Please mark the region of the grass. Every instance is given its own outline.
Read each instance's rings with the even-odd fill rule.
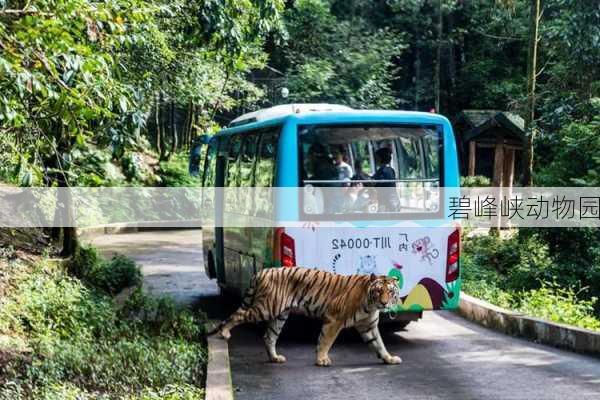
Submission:
[[[42,258],[34,263],[24,263],[17,260],[7,262],[8,276],[5,295],[0,301],[0,393],[0,399],[189,399],[201,399],[206,351],[202,340],[204,329],[202,316],[180,308],[167,298],[150,298],[138,290],[123,304],[117,305],[107,290],[100,289],[104,283],[103,277],[98,287],[89,276],[85,282],[72,276],[67,267],[59,263]]]
[[[490,236],[489,237],[464,238],[463,243],[462,272],[462,288],[468,294],[503,308],[519,311],[535,317],[588,329],[600,331],[600,318],[596,313],[598,298],[581,296],[587,288],[575,288],[557,283],[559,272],[551,269],[551,264],[545,254],[545,249],[530,239],[524,240],[517,237],[506,240]]]
[[[189,157],[187,153],[181,152],[172,155],[169,161],[164,161],[159,164],[158,174],[161,180],[161,186],[170,187],[196,187],[200,185],[201,181],[199,177],[191,176],[188,170]]]

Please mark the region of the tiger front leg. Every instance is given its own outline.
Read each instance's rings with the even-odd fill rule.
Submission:
[[[343,326],[343,321],[333,320],[335,321],[325,321],[322,328],[319,338],[317,349],[317,356],[316,365],[321,366],[331,366],[331,360],[328,354],[334,342],[337,337]]]
[[[286,313],[279,316],[275,319],[268,322],[266,330],[263,338],[265,343],[266,350],[268,354],[270,361],[276,363],[282,363],[286,362],[286,358],[283,355],[277,354],[276,348],[276,344],[281,331],[287,319],[289,314]]]
[[[387,364],[398,364],[402,362],[402,360],[400,357],[392,355],[388,352],[384,344],[379,331],[377,322],[376,324],[364,327],[357,327],[363,341],[368,344],[371,349],[376,353],[377,357],[383,360]]]
[[[247,308],[243,306],[237,310],[225,321],[223,323],[219,330],[221,335],[225,340],[229,340],[231,336],[231,330],[237,326],[244,323],[251,322],[255,323],[263,321],[261,310],[257,307],[253,307]]]

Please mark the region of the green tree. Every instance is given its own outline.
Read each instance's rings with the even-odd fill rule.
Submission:
[[[265,58],[260,48],[264,35],[277,27],[282,4],[280,0],[167,2],[147,0],[114,0],[99,3],[88,0],[46,0],[26,1],[12,0],[4,3],[0,13],[0,130],[3,146],[9,148],[22,185],[73,186],[84,175],[86,165],[77,162],[95,146],[111,146],[115,157],[122,156],[126,147],[139,143],[142,130],[153,106],[161,114],[159,119],[161,139],[159,150],[163,158],[178,147],[174,110],[178,104],[192,105],[202,100],[202,107],[215,109],[229,106],[231,89],[226,85],[239,84],[245,71],[263,62]],[[74,228],[64,228],[63,254],[71,255],[77,246]],[[171,149],[167,149],[165,135],[166,110],[170,110]],[[250,92],[254,89],[241,81],[240,87]]]
[[[294,7],[287,10],[284,17],[289,38],[284,47],[280,68],[287,68],[286,75],[287,85],[290,90],[290,100],[298,102],[336,102],[359,108],[395,108],[397,103],[392,87],[396,71],[395,60],[400,54],[405,45],[401,35],[388,28],[378,28],[359,13],[338,15],[334,14],[336,5],[324,0],[299,0],[294,3]],[[358,11],[362,6],[362,2],[354,2]]]

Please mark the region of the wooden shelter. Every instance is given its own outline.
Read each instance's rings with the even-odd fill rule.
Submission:
[[[455,123],[457,131],[458,141],[463,156],[461,165],[463,174],[468,176],[481,175],[489,177],[492,181],[492,185],[496,187],[512,187],[515,180],[515,173],[518,178],[522,170],[522,159],[525,140],[524,121],[520,116],[510,112],[495,110],[463,110]]]

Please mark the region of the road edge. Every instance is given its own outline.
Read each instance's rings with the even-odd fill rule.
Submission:
[[[102,235],[122,234],[161,230],[201,229],[201,222],[200,218],[195,220],[181,221],[143,221],[128,223],[115,223],[78,228],[77,231],[80,236],[87,239]]]
[[[458,314],[467,319],[489,328],[509,335],[521,337],[537,342],[585,354],[600,356],[600,333],[590,330],[552,322],[528,316],[522,313],[507,310],[493,305],[487,302],[473,297],[461,292],[460,304],[457,310]]]
[[[229,356],[228,347],[228,342],[222,338],[214,336],[207,337],[208,356],[205,391],[205,400],[234,400]]]

